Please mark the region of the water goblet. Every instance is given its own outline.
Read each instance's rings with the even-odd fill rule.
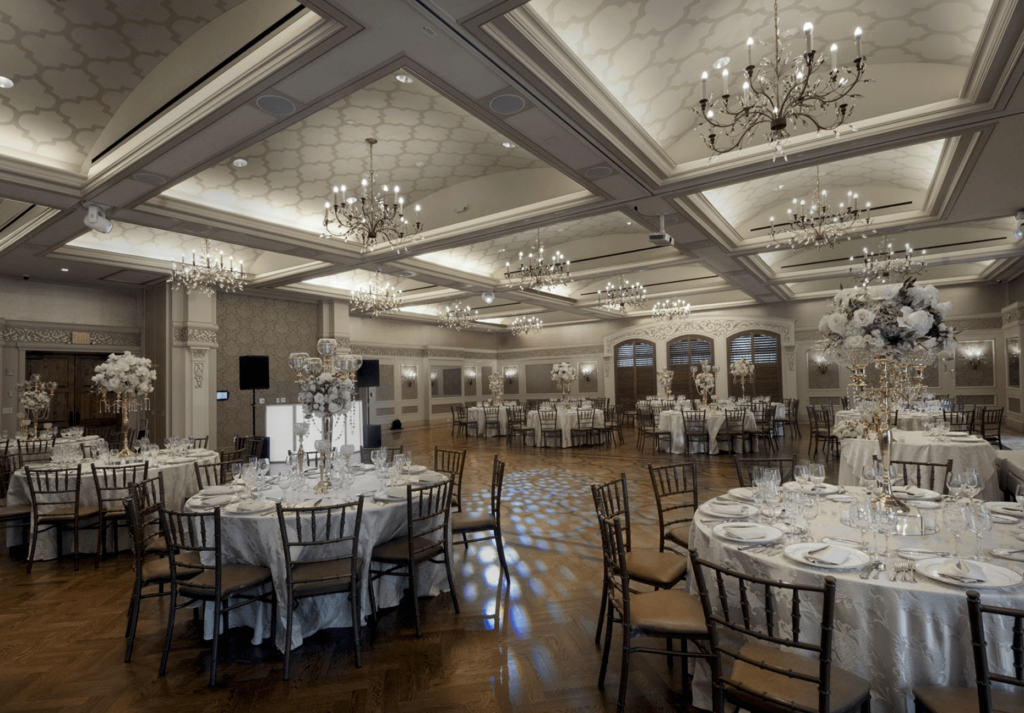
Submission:
[[[809,475],[806,463],[794,466],[794,481],[803,486],[803,485],[809,481]]]
[[[949,501],[944,503],[942,515],[943,519],[943,523],[947,530],[954,536],[955,544],[955,557],[960,558],[960,536],[967,527],[968,518],[963,504],[957,501]]]
[[[817,463],[819,464],[812,464],[808,469],[809,478],[813,484],[812,492],[817,492],[823,489],[823,485],[825,478],[824,464]]]
[[[964,483],[962,474],[957,472],[950,472],[947,476],[946,482],[947,490],[950,498],[955,501],[961,496]]]
[[[968,528],[975,536],[975,542],[974,553],[971,558],[975,560],[988,561],[989,557],[983,557],[981,553],[980,543],[983,535],[991,530],[993,526],[989,511],[985,504],[981,502],[971,502],[967,505],[968,523]]]
[[[964,494],[970,501],[981,489],[978,474],[976,468],[967,468],[961,475],[961,481]]]
[[[889,548],[889,537],[896,533],[897,523],[897,512],[892,508],[888,507],[876,508],[873,518],[873,522],[877,534],[884,536],[884,549],[880,556],[891,558],[892,554]]]
[[[811,529],[814,519],[820,514],[820,506],[818,495],[809,494],[802,497],[802,515],[807,524],[807,537],[809,541],[813,541],[811,534]]]
[[[781,476],[778,468],[764,468],[764,478],[773,483],[778,488],[781,484]]]
[[[872,508],[869,500],[863,500],[856,502],[852,511],[852,525],[861,532],[862,546],[866,552],[870,550],[869,546],[867,542],[866,535],[872,528]]]

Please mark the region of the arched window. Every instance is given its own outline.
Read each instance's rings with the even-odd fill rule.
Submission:
[[[782,401],[782,373],[779,334],[759,331],[750,331],[733,335],[728,340],[728,360],[730,364],[741,359],[746,359],[754,363],[753,385],[748,381],[746,388],[746,396],[769,396],[775,401]],[[728,378],[728,394],[735,397],[741,396],[741,387],[730,374]]]
[[[617,344],[614,348],[615,358],[615,396],[617,404],[625,404],[657,394],[656,372],[654,343],[642,340],[631,340]]]
[[[668,368],[674,372],[672,387],[672,394],[692,399],[699,398],[690,370],[691,365],[700,365],[703,360],[707,360],[709,364],[714,365],[713,339],[699,335],[687,335],[670,342],[667,346],[668,358]]]

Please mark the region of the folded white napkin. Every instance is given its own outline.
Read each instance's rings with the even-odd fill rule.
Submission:
[[[237,503],[231,508],[234,511],[240,513],[258,513],[275,509],[275,504],[273,503],[257,501],[246,501]]]
[[[850,550],[844,547],[826,545],[816,549],[809,550],[802,555],[807,562],[834,565],[842,565],[850,556]]]
[[[749,524],[730,524],[722,528],[722,531],[731,538],[743,540],[762,539],[765,533],[759,525]]]
[[[980,566],[972,562],[957,558],[951,560],[937,568],[935,572],[942,577],[954,580],[964,584],[977,583],[983,583],[987,581],[984,571]]]
[[[191,503],[195,506],[211,508],[228,504],[233,500],[234,495],[222,494],[218,494],[206,496],[201,493],[192,499]]]
[[[234,493],[234,486],[228,485],[212,485],[205,488],[198,494],[203,497],[207,497],[215,495],[232,494]]]
[[[910,499],[929,500],[936,500],[942,497],[934,491],[913,486],[893,486],[893,492],[898,495],[902,495]]]
[[[750,513],[750,506],[741,503],[735,504],[714,502],[708,505],[708,509],[713,513],[731,516],[745,516]]]

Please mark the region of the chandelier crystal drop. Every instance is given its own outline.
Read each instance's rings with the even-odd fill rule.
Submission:
[[[865,247],[860,265],[851,266],[850,273],[856,276],[865,287],[872,283],[903,282],[906,278],[921,273],[925,268],[925,262],[914,258],[914,249],[907,242],[902,257],[898,254],[890,241],[872,252]],[[920,254],[923,258],[927,251],[923,249]],[[849,261],[854,262],[855,258],[851,256]]]
[[[366,138],[369,149],[369,172],[361,179],[359,188],[350,195],[345,185],[333,186],[332,196],[325,202],[322,238],[339,238],[360,244],[363,253],[385,246],[395,248],[402,244],[406,237],[419,233],[423,224],[418,220],[411,224],[404,215],[404,197],[400,196],[399,186],[378,185],[373,165],[373,146],[377,143],[376,139]],[[420,212],[420,205],[415,205],[415,212]]]
[[[653,318],[660,321],[670,321],[688,316],[691,310],[691,305],[683,300],[677,299],[670,301],[659,301],[654,304],[652,314]]]
[[[444,306],[444,313],[439,312],[438,316],[439,326],[445,328],[460,331],[463,329],[467,329],[473,324],[478,312],[472,309],[467,305],[462,305],[460,301],[453,304]]]
[[[803,49],[791,47],[793,41],[783,41],[780,33],[778,0],[774,5],[774,52],[754,63],[753,54],[754,38],[748,38],[746,45],[746,66],[742,71],[738,95],[730,92],[728,69],[722,68],[722,90],[720,95],[708,94],[708,72],[702,74],[702,98],[694,110],[699,116],[698,128],[706,145],[716,154],[723,154],[741,148],[759,128],[764,128],[767,141],[774,144],[776,156],[784,155],[784,142],[797,124],[821,131],[835,131],[851,117],[854,108],[849,100],[860,97],[852,91],[863,79],[866,63],[862,50],[862,31],[859,27],[854,30],[855,56],[852,66],[838,64],[838,44],[830,44],[828,65],[825,55],[814,50],[813,26],[809,21],[803,25]]]
[[[607,310],[624,314],[632,309],[645,307],[647,301],[646,290],[640,282],[631,282],[620,276],[617,284],[608,283],[604,289],[597,292],[598,300],[598,306]]]
[[[569,269],[570,261],[566,260],[560,251],[556,251],[550,262],[545,259],[543,245],[540,243],[539,232],[536,246],[534,250],[526,254],[520,251],[518,268],[514,268],[510,262],[506,262],[506,270],[504,274],[504,279],[509,286],[516,287],[521,290],[534,289],[564,285],[571,281]]]
[[[770,235],[773,240],[771,247],[778,248],[787,247],[795,249],[810,247],[820,248],[827,247],[834,248],[839,241],[852,239],[851,232],[859,226],[866,228],[870,223],[870,201],[861,208],[858,194],[851,191],[846,192],[849,203],[840,202],[836,208],[829,204],[828,191],[821,188],[820,169],[816,167],[815,190],[808,199],[792,198],[792,207],[787,209],[787,221],[777,224],[773,215],[771,219]]]
[[[402,307],[401,290],[397,290],[391,286],[389,281],[378,268],[365,285],[359,285],[352,294],[351,307],[353,311],[368,314],[375,317],[385,314],[396,312]]]
[[[533,315],[525,315],[514,318],[511,324],[511,332],[513,336],[527,335],[538,331],[542,328],[543,324],[542,320]]]
[[[187,263],[184,254],[180,263],[172,261],[172,273],[168,281],[174,289],[183,289],[188,293],[195,291],[210,295],[218,291],[227,292],[243,291],[246,280],[242,260],[235,267],[233,257],[229,256],[227,265],[225,265],[223,250],[216,256],[211,252],[209,239],[204,239],[204,247],[201,253],[192,252],[191,264]]]

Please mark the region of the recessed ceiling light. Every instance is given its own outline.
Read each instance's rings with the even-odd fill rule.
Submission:
[[[242,168],[247,166],[247,161],[243,158],[238,158],[232,161],[232,165],[237,168]]]
[[[506,148],[512,149],[517,147],[516,144],[510,141],[505,141],[501,144]]]
[[[13,88],[14,84],[13,80],[3,76],[0,76],[0,89],[6,89]]]
[[[712,64],[713,69],[718,70],[725,68],[730,62],[730,57],[722,57]]]
[[[403,73],[404,74],[398,74],[394,77],[401,83],[406,84],[410,84],[414,81],[412,77],[408,75]]]
[[[632,221],[627,221],[627,226],[631,226],[632,225]]]
[[[64,272],[69,272],[69,269],[67,268],[61,268],[61,271]]]

